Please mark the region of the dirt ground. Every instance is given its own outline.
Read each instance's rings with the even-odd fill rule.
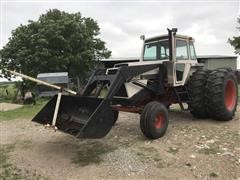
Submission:
[[[0,103],[0,111],[7,111],[16,109],[22,107],[22,105],[9,103]]]
[[[170,121],[167,133],[164,137],[153,141],[147,140],[142,134],[139,127],[139,114],[121,113],[116,124],[106,138],[95,140],[80,140],[73,137],[32,122],[28,119],[19,119],[0,122],[1,134],[1,146],[12,146],[11,151],[9,151],[9,163],[12,164],[14,170],[20,172],[30,179],[221,179],[225,180],[230,179],[240,179],[240,109],[238,106],[238,110],[234,119],[228,122],[220,122],[209,119],[196,119],[192,117],[190,113],[181,111],[177,109],[170,110]]]

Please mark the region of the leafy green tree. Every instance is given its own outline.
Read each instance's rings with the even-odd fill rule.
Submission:
[[[12,35],[8,42],[0,52],[0,67],[18,71],[36,78],[37,73],[68,71],[70,76],[79,78],[80,80],[86,78],[87,73],[93,68],[99,59],[104,58],[108,58],[112,53],[105,46],[105,42],[101,40],[98,36],[100,33],[100,29],[96,21],[91,18],[82,17],[80,13],[69,13],[55,9],[49,11],[45,14],[41,15],[37,21],[31,21],[26,25],[20,25],[19,27],[12,31]]]
[[[235,48],[235,52],[236,54],[240,54],[240,36],[236,36],[238,37],[234,37],[231,39],[229,39],[229,43]],[[240,18],[237,19],[238,23],[239,25],[240,23]],[[240,30],[240,27],[237,27],[238,30]]]

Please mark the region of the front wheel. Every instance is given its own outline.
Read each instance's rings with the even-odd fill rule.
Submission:
[[[143,133],[148,139],[157,139],[163,136],[166,132],[168,125],[168,111],[166,107],[163,104],[156,101],[151,101],[153,102],[148,103],[144,108],[140,118],[140,126]]]

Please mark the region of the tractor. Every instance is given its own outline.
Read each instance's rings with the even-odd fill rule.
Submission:
[[[101,138],[105,137],[114,125],[118,118],[119,111],[138,113],[140,114],[140,128],[143,134],[149,139],[157,139],[163,136],[166,132],[169,121],[168,110],[171,104],[179,104],[182,110],[188,110],[195,118],[210,118],[221,121],[226,121],[230,120],[234,117],[237,105],[238,99],[237,79],[235,73],[229,68],[223,68],[212,70],[205,69],[203,65],[197,61],[194,45],[194,38],[177,34],[177,28],[168,29],[168,34],[149,38],[141,37],[143,41],[143,47],[139,62],[116,63],[112,68],[101,68],[94,71],[88,81],[82,92],[75,95],[62,95],[60,99],[58,95],[53,97],[32,120],[41,124],[51,124],[54,117],[54,125],[58,130],[72,135],[78,138]],[[187,108],[182,104],[188,104]]]

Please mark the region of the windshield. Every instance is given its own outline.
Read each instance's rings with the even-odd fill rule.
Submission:
[[[147,44],[145,44],[144,49],[144,55],[143,59],[144,61],[155,60],[161,60],[168,59],[169,57],[169,45],[168,40],[164,40],[164,41],[155,42]]]

